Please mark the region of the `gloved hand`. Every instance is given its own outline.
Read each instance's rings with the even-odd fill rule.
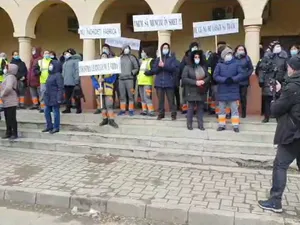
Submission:
[[[225,80],[225,84],[233,84],[234,82],[232,78],[230,77],[229,77]]]

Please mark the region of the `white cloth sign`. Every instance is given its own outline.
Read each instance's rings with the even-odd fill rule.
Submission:
[[[110,38],[105,40],[105,44],[107,44],[113,47],[121,48],[125,45],[129,45],[130,46],[132,50],[136,50],[139,51],[140,47],[141,40],[137,39],[129,38],[119,37],[121,38]]]
[[[213,36],[229,34],[234,33],[238,33],[239,31],[239,20],[237,19],[230,19],[226,20],[218,20],[214,21],[198,22],[194,22],[193,24],[193,28],[194,38],[203,37]]]
[[[182,16],[181,12],[176,14],[156,15],[134,15],[133,18],[134,32],[159,31],[162,30],[182,30],[183,28],[182,20]]]
[[[113,38],[117,38],[121,37],[121,27],[120,23],[116,23],[112,24],[102,24],[94,25],[80,26],[78,30],[78,32],[80,35],[80,39],[98,39]]]
[[[79,62],[79,75],[82,76],[104,75],[107,74],[117,74],[121,73],[121,66],[120,59],[119,57],[115,57],[113,58],[103,59],[87,61],[83,61]]]

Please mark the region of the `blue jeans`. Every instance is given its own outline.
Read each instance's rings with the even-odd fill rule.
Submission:
[[[60,128],[60,106],[58,105],[56,106],[46,106],[45,109],[44,113],[45,113],[46,124],[46,128],[50,130],[55,129],[55,130],[59,130]],[[54,116],[54,126],[52,122],[51,112],[53,112]]]

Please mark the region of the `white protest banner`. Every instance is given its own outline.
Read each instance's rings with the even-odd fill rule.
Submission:
[[[137,39],[121,37],[119,38],[110,38],[105,40],[105,44],[107,44],[113,47],[121,48],[125,45],[129,45],[132,50],[136,50],[138,51],[140,50],[140,46],[141,40]]]
[[[82,76],[104,75],[107,74],[117,74],[121,73],[121,66],[120,59],[119,57],[115,57],[113,58],[103,59],[87,61],[83,61],[79,62],[79,75]]]
[[[182,30],[183,28],[182,20],[182,16],[181,12],[176,14],[156,15],[134,15],[133,18],[134,32],[159,31],[162,30]]]
[[[193,28],[194,38],[223,35],[234,33],[238,33],[239,31],[239,20],[237,19],[230,19],[226,20],[218,20],[214,21],[198,22],[194,22],[193,24]]]
[[[81,26],[79,27],[78,32],[80,35],[80,39],[98,39],[113,38],[117,38],[121,37],[121,27],[120,23],[116,23],[112,24],[105,24],[91,25]]]

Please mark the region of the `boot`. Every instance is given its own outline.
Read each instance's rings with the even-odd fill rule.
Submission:
[[[102,110],[100,109],[95,109],[97,110],[93,113],[96,114],[101,114]]]
[[[29,109],[32,110],[37,110],[39,107],[36,105],[31,106]]]
[[[268,123],[269,122],[269,118],[265,117],[262,121],[262,123]]]
[[[225,131],[226,130],[225,127],[218,127],[217,131],[220,132],[221,131]]]
[[[159,114],[157,118],[157,120],[161,120],[166,117],[165,116],[164,114]]]
[[[62,112],[63,114],[67,114],[71,113],[71,110],[68,108],[63,111]]]
[[[118,124],[112,119],[109,119],[108,122],[108,124],[114,128],[119,128]]]
[[[198,129],[201,129],[199,130],[204,131],[205,129],[203,125],[204,124],[198,123]]]
[[[233,130],[235,133],[239,133],[239,128],[235,127],[237,128],[233,128]]]
[[[81,114],[82,112],[82,110],[81,109],[77,109],[76,112],[76,114]]]
[[[176,113],[172,113],[171,116],[172,121],[175,121],[177,118],[177,114]]]
[[[99,125],[99,126],[103,126],[108,124],[108,118],[104,119],[103,120]]]
[[[193,130],[192,122],[189,122],[188,120],[187,125],[187,129],[189,130]]]

